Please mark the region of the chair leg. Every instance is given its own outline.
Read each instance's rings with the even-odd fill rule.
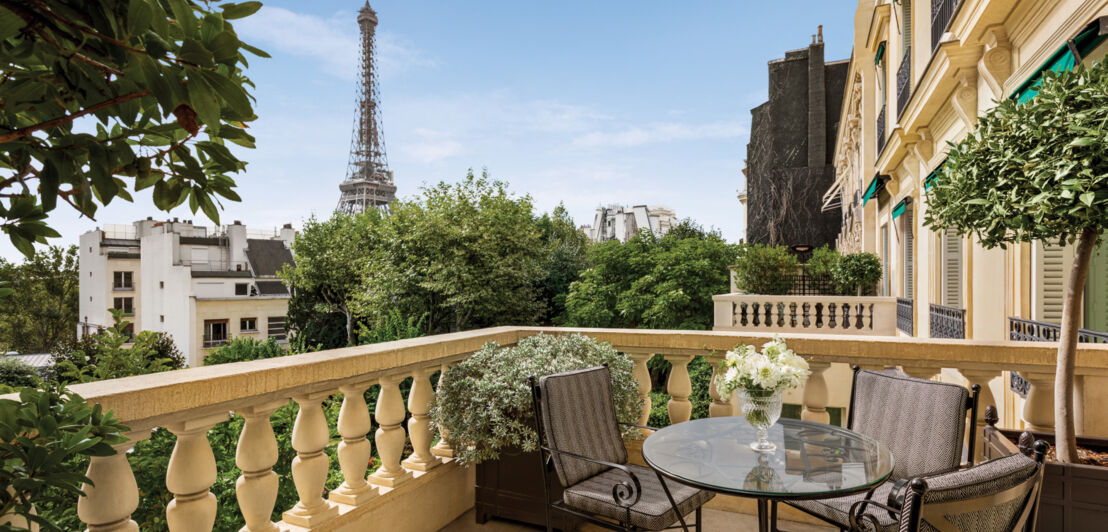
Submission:
[[[695,528],[695,532],[702,532],[702,507],[698,506],[695,511],[695,521],[696,519]]]

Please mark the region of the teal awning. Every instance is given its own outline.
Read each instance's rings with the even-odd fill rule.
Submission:
[[[886,42],[883,41],[879,44],[876,52],[875,61],[875,65],[879,65],[883,57],[886,47]]]
[[[881,182],[881,176],[877,174],[871,181],[866,189],[864,194],[862,198],[862,202],[863,206],[875,195]]]
[[[911,197],[906,197],[899,202],[893,209],[892,214],[892,218],[895,219],[905,212],[908,205],[911,201]]]
[[[925,178],[924,182],[924,186],[925,190],[930,189],[932,186],[934,181],[940,174],[942,168],[946,161],[945,159],[939,163],[933,171]]]
[[[1071,70],[1086,56],[1102,43],[1108,36],[1100,34],[1100,21],[1096,21],[1077,34],[1078,35],[1065,43],[1040,66],[1010,97],[1015,98],[1018,103],[1023,103],[1035,97],[1038,93],[1037,89],[1042,80],[1042,73],[1048,70],[1058,72]]]

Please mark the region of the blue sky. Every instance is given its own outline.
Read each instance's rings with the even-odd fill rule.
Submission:
[[[378,58],[385,142],[400,196],[414,195],[423,184],[460,179],[469,168],[487,167],[493,177],[508,181],[516,194],[530,194],[540,212],[564,202],[578,224],[591,223],[595,207],[604,204],[664,204],[735,241],[744,236],[743,217],[735,192],[745,186],[741,176],[752,108],[766,99],[767,62],[808,44],[818,25],[823,24],[828,61],[848,57],[855,4],[843,0],[707,1],[562,1],[558,2],[377,0],[371,3],[379,15]],[[236,179],[243,202],[225,204],[224,223],[237,218],[252,227],[273,227],[290,221],[298,226],[311,214],[326,216],[334,209],[346,167],[355,102],[354,71],[359,49],[355,16],[361,0],[269,1],[256,15],[235,23],[241,39],[269,51],[272,60],[253,59],[249,74],[256,84],[258,120],[251,126],[259,148],[241,152],[249,168]],[[95,223],[59,206],[50,219],[67,244],[100,223],[127,223],[147,216],[164,217],[141,192],[133,205],[119,200],[98,212]],[[169,214],[211,225],[202,215],[180,208]],[[0,239],[0,257],[19,258],[6,238]]]

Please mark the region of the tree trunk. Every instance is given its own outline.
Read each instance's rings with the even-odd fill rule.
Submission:
[[[346,328],[347,346],[352,346],[356,344],[353,334],[352,325],[352,312],[344,306],[343,311],[346,322]]]
[[[1058,350],[1055,380],[1055,407],[1056,455],[1058,460],[1064,462],[1074,462],[1078,460],[1074,419],[1074,400],[1073,395],[1076,351],[1082,298],[1092,255],[1099,235],[1094,228],[1084,228],[1077,238],[1076,243],[1075,256],[1066,288]]]

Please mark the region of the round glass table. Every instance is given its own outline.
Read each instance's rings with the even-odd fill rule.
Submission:
[[[665,477],[706,490],[758,499],[759,531],[775,530],[774,515],[770,515],[769,502],[776,501],[830,498],[869,490],[878,486],[890,476],[895,461],[886,446],[873,439],[846,429],[824,424],[783,418],[769,430],[769,440],[778,446],[774,452],[756,452],[749,445],[758,438],[756,430],[742,417],[720,417],[690,421],[669,426],[650,435],[643,444],[642,453],[646,462]]]

